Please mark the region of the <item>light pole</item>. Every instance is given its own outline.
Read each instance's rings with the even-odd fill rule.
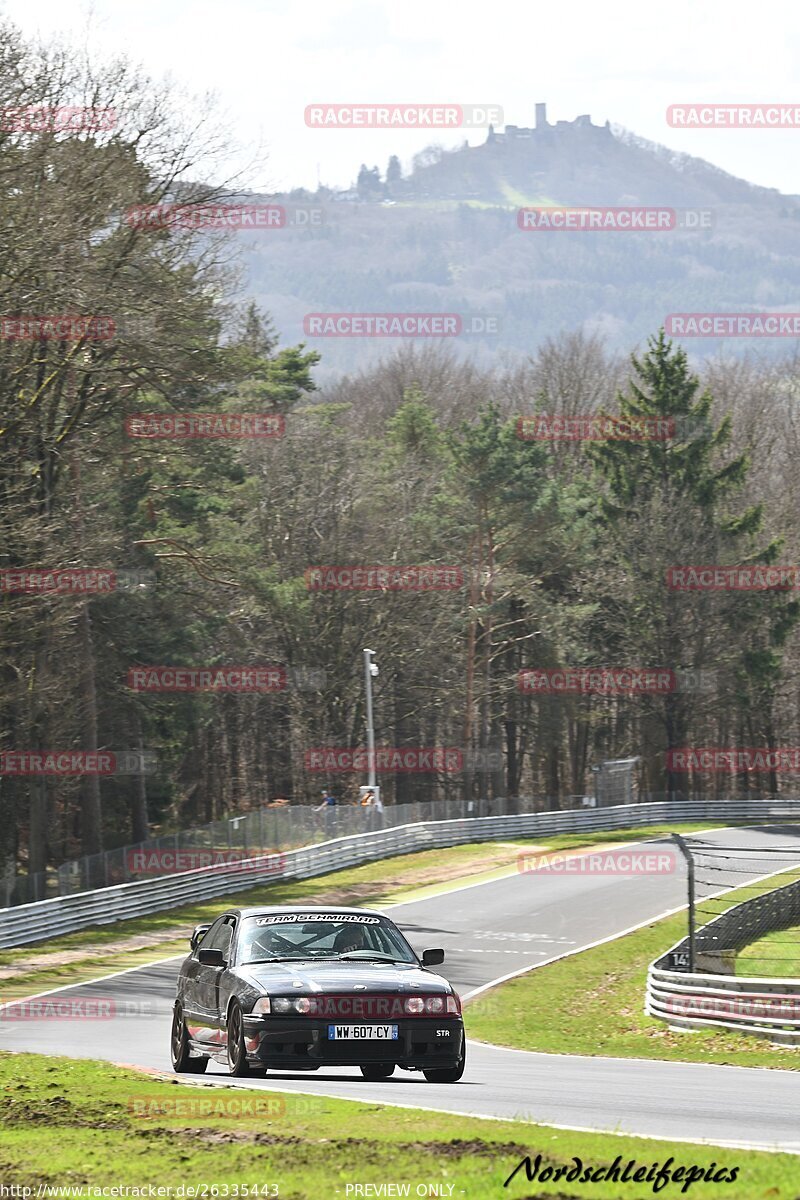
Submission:
[[[367,745],[368,755],[369,786],[375,788],[376,782],[375,746],[373,716],[372,693],[372,679],[379,674],[378,665],[373,661],[374,651],[365,647],[363,651],[365,672]]]

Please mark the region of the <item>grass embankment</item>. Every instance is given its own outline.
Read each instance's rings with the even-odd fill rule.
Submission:
[[[773,1046],[762,1040],[717,1029],[673,1032],[662,1022],[644,1014],[647,966],[686,934],[686,916],[682,913],[655,922],[617,940],[546,965],[479,995],[466,1009],[466,1024],[470,1037],[519,1049],[594,1056],[631,1057],[792,1069],[800,1068],[797,1049]],[[715,902],[720,912],[750,894],[746,886]]]
[[[0,1153],[0,1180],[15,1187],[74,1186],[73,1197],[92,1195],[89,1187],[186,1187],[185,1196],[215,1196],[235,1195],[234,1185],[260,1188],[259,1195],[278,1195],[281,1200],[329,1200],[333,1197],[404,1194],[385,1185],[409,1185],[408,1193],[493,1200],[499,1196],[532,1197],[581,1197],[609,1200],[653,1194],[650,1184],[527,1182],[524,1168],[504,1190],[503,1183],[524,1157],[542,1155],[542,1166],[573,1167],[575,1155],[591,1167],[609,1166],[618,1155],[648,1169],[654,1163],[717,1169],[739,1167],[735,1184],[695,1182],[687,1193],[695,1200],[717,1200],[721,1194],[740,1200],[793,1200],[800,1189],[800,1157],[697,1146],[621,1136],[570,1132],[519,1122],[503,1122],[293,1094],[230,1088],[182,1087],[107,1064],[28,1055],[0,1054],[0,1118],[4,1127]],[[658,1195],[668,1198],[682,1195],[682,1182],[668,1184]],[[247,1115],[247,1105],[259,1105],[256,1116]],[[420,1103],[424,1103],[425,1084],[420,1086]]]
[[[756,941],[739,952],[736,959],[736,976],[757,977],[774,977],[800,979],[800,925],[787,929],[775,931]]]
[[[8,1001],[51,988],[82,981],[186,952],[188,935],[195,924],[211,920],[229,905],[278,904],[302,901],[374,906],[425,896],[426,892],[514,873],[519,849],[533,844],[553,851],[637,841],[670,832],[672,827],[652,826],[646,828],[585,834],[563,834],[540,840],[522,839],[513,843],[475,843],[399,856],[305,880],[261,883],[249,890],[158,913],[91,928],[29,945],[0,951],[0,1001]],[[712,827],[703,823],[677,826],[684,832]]]

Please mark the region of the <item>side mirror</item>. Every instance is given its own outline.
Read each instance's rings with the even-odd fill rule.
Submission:
[[[198,924],[194,929],[190,941],[190,946],[192,951],[194,951],[205,935],[210,927],[210,924]]]
[[[200,964],[215,967],[224,967],[226,964],[222,950],[217,948],[201,949],[198,952],[198,960]]]
[[[438,965],[444,962],[445,954],[444,949],[438,948],[433,949],[428,949],[423,951],[421,960],[424,967]]]

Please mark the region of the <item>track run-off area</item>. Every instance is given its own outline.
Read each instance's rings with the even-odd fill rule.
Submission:
[[[477,1116],[523,1120],[562,1127],[800,1153],[800,1072],[690,1063],[545,1054],[496,1047],[469,1040],[467,1070],[460,1084],[429,1084],[420,1074],[398,1071],[390,1079],[368,1083],[355,1067],[233,1080],[222,1065],[211,1063],[205,1076],[188,1081],[191,1086],[230,1086],[336,1097]],[[465,1003],[465,1025],[469,1036],[469,1000],[500,980],[603,942],[613,963],[615,937],[682,907],[686,901],[686,873],[678,855],[675,871],[625,875],[586,872],[524,873],[448,889],[432,897],[384,906],[416,949],[443,946],[447,957],[439,971],[455,985]],[[111,1017],[90,1019],[26,1016],[0,1022],[0,1049],[106,1060],[170,1074],[169,1033],[180,957],[55,990],[78,999],[113,1001]],[[779,825],[705,831],[703,841],[736,848],[737,872],[725,881],[733,886],[798,863],[800,856],[800,833]],[[626,845],[625,850],[676,852],[667,838]],[[797,854],[764,856],[759,850],[797,846]]]

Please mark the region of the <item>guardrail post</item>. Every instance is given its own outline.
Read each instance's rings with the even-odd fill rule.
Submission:
[[[688,905],[689,968],[689,972],[693,973],[695,968],[696,917],[695,912],[695,873],[694,860],[688,845],[681,835],[673,833],[672,838],[680,849],[687,863]]]

